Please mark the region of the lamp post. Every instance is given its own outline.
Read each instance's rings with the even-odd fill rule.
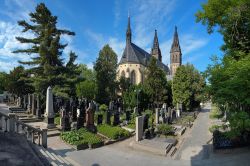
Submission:
[[[140,89],[136,90],[138,89],[134,90],[135,93],[136,91],[137,97],[137,112],[138,110],[138,104],[139,98],[139,94],[141,90]]]

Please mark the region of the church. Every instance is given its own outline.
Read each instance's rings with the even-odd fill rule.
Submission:
[[[166,74],[166,76],[168,80],[172,80],[176,72],[176,70],[182,63],[182,55],[178,37],[177,28],[178,27],[175,27],[174,38],[173,36],[173,41],[170,52],[170,68],[162,62],[162,56],[159,44],[157,33],[156,29],[155,32],[152,49],[151,48],[151,53],[149,53],[132,42],[132,33],[130,25],[130,17],[128,17],[128,22],[126,34],[126,45],[120,61],[118,65],[117,74],[119,79],[121,77],[129,78],[129,79],[132,84],[136,84],[143,83],[145,79],[145,71],[149,63],[151,58],[154,57],[157,59],[157,64]]]

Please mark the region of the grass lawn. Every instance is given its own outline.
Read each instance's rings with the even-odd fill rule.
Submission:
[[[103,135],[104,135],[109,138],[115,140],[120,138],[125,137],[130,135],[130,133],[124,129],[123,129],[120,127],[107,125],[105,124],[101,125],[98,125],[97,127],[97,131]]]

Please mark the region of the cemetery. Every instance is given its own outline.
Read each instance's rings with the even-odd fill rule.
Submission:
[[[162,108],[156,108],[154,111],[149,109],[138,112],[136,107],[132,110],[122,110],[122,103],[111,101],[108,106],[100,106],[94,100],[89,101],[85,99],[75,99],[65,100],[53,97],[51,87],[47,87],[46,104],[46,108],[43,112],[40,108],[40,97],[33,94],[29,94],[26,96],[15,98],[10,96],[8,103],[10,111],[16,119],[21,120],[16,125],[21,123],[25,126],[30,126],[34,131],[39,130],[47,130],[47,136],[60,136],[60,138],[75,149],[80,150],[97,148],[103,146],[132,137],[136,137],[134,141],[139,143],[135,147],[139,145],[153,148],[166,147],[159,155],[166,155],[170,152],[172,156],[176,150],[176,146],[184,133],[188,126],[189,129],[197,116],[198,112],[183,112],[181,104],[177,105],[177,109],[169,107],[167,109],[166,103],[162,105]],[[33,139],[34,142],[38,142],[35,135]]]
[[[249,73],[250,61],[249,19],[250,3],[246,0],[227,0],[223,3],[219,0],[200,1],[201,5],[182,1],[178,2],[162,0],[153,1],[129,0],[129,2],[120,0],[96,3],[91,1],[79,2],[27,0],[23,3],[12,0],[5,0],[0,3],[2,10],[0,16],[0,165],[40,166],[70,166],[89,165],[93,166],[134,165],[150,166],[183,165],[249,165],[250,127]],[[204,26],[208,29],[202,28],[195,21]],[[212,38],[212,33],[217,34]],[[210,59],[207,55],[213,55]],[[55,11],[50,11],[49,7]]]

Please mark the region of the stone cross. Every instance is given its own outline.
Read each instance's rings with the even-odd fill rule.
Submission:
[[[52,88],[50,86],[47,88],[46,103],[46,108],[45,115],[44,115],[46,119],[47,120],[45,120],[47,124],[47,128],[51,128],[55,127],[54,120],[54,116],[53,103],[53,99]]]

